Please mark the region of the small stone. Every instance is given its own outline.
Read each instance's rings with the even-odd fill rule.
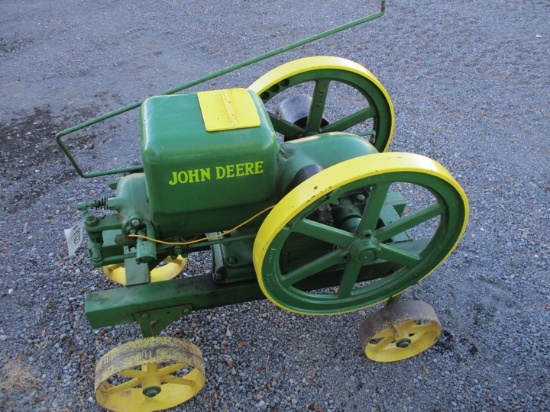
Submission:
[[[7,335],[0,335],[0,341],[5,341],[9,338],[8,337]]]

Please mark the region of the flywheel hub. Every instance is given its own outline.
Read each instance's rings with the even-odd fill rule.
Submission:
[[[378,242],[374,238],[370,237],[369,238],[358,240],[353,243],[350,248],[349,252],[350,258],[359,263],[362,263],[374,260],[379,255],[380,249]]]

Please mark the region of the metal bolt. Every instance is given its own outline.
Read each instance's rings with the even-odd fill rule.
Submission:
[[[363,259],[366,260],[372,259],[376,256],[375,252],[368,250],[367,252],[366,250],[363,256]]]
[[[96,216],[89,214],[85,216],[84,221],[87,226],[94,226],[98,223],[98,219]]]
[[[140,223],[139,219],[135,218],[131,220],[130,223],[132,226],[136,227],[140,225]]]

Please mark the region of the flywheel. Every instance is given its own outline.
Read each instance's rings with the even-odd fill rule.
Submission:
[[[285,140],[291,140],[316,134],[332,132],[350,132],[364,137],[380,152],[385,151],[389,145],[394,127],[394,109],[390,96],[374,74],[364,67],[352,61],[338,57],[328,56],[315,56],[295,60],[275,68],[258,79],[248,88],[259,95],[267,109],[275,131],[284,136]],[[299,94],[305,94],[312,97],[305,125],[294,123],[277,114],[277,108],[281,102]],[[330,122],[326,123],[325,118],[331,118]]]
[[[398,294],[417,283],[436,269],[456,247],[465,230],[468,216],[468,203],[465,193],[445,168],[435,161],[420,155],[405,153],[382,153],[358,157],[335,165],[320,172],[300,184],[290,192],[274,207],[260,227],[253,248],[253,258],[258,282],[266,297],[281,308],[302,314],[325,315],[354,311],[378,303]]]

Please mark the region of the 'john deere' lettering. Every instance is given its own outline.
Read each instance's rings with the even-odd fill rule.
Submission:
[[[260,174],[264,174],[263,161],[257,161],[255,162],[250,162],[217,166],[213,168],[205,168],[176,171],[172,172],[171,180],[167,181],[169,185],[183,184],[198,183],[212,180],[213,177],[216,180],[226,179]],[[216,172],[212,175],[212,169]]]
[[[168,183],[171,185],[192,183],[203,182],[211,179],[211,168],[202,168],[198,169],[185,170],[177,172],[172,172],[172,179]]]
[[[216,172],[216,178],[217,180],[259,174],[263,174],[263,161],[257,161],[255,162],[249,162],[245,163],[233,164],[222,166],[218,166],[215,168]]]

